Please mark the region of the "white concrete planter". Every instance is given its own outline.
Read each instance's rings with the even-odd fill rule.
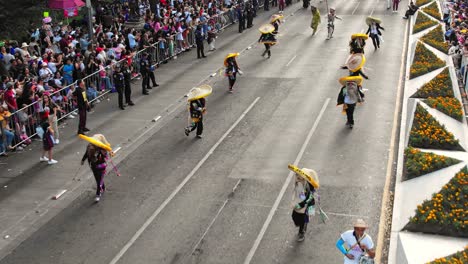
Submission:
[[[409,133],[412,126],[416,103],[420,103],[423,107],[460,141],[460,145],[468,151],[468,137],[467,124],[465,119],[461,122],[457,121],[441,112],[428,106],[419,99],[410,98],[423,84],[428,82],[446,68],[444,67],[425,74],[410,80],[409,76],[410,68],[414,56],[416,44],[420,38],[435,27],[431,27],[416,34],[412,34],[416,16],[411,16],[408,49],[405,78],[405,88],[403,92],[403,100],[399,148],[396,177],[392,225],[388,263],[395,264],[403,264],[407,263],[416,264],[425,263],[454,253],[463,249],[468,243],[468,238],[459,238],[401,231],[408,222],[418,205],[427,199],[431,199],[433,193],[438,192],[462,168],[468,165],[468,152],[420,149],[422,151],[427,151],[461,160],[462,162],[451,166],[416,178],[404,181],[402,180],[404,156],[404,151],[408,144]],[[455,97],[462,102],[452,60],[449,56],[428,45],[423,44],[432,52],[445,61],[450,73]],[[422,6],[418,12],[422,12]],[[440,5],[437,1],[440,10]]]

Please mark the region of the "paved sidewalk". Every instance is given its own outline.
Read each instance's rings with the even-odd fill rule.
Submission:
[[[54,157],[59,163],[52,166],[38,160],[42,152],[41,141],[37,140],[23,151],[12,153],[7,158],[0,158],[0,260],[17,245],[78,197],[83,195],[91,197],[94,193],[94,180],[91,180],[92,174],[87,165],[80,166],[80,161],[87,144],[76,136],[78,118],[65,120],[60,126],[60,144],[54,147]],[[224,56],[230,52],[239,52],[258,39],[257,26],[266,22],[273,11],[267,13],[261,12],[253,22],[257,24],[243,33],[240,39],[236,24],[226,29],[217,40],[217,51],[205,53],[209,58],[197,60],[195,48],[155,70],[156,79],[160,86],[151,90],[149,96],[142,96],[141,91],[141,80],[134,80],[132,87],[132,98],[136,105],[127,107],[124,111],[118,109],[116,96],[114,94],[106,95],[88,116],[87,127],[92,130],[87,134],[104,133],[115,149],[121,147],[115,158],[115,162],[120,162],[167,122],[178,117],[182,126],[180,132],[182,138],[186,115],[185,111],[186,100],[184,96],[190,89],[205,80],[212,84],[228,82],[219,73],[214,77],[208,77],[221,67]],[[51,197],[62,190],[68,190],[58,201],[51,200]],[[294,7],[287,9],[288,13],[293,12]],[[110,173],[107,177],[115,177],[115,173]]]

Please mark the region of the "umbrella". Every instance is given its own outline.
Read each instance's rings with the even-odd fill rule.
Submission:
[[[363,33],[356,33],[351,35],[351,39],[353,40],[357,38],[364,38],[362,39],[366,40],[368,39],[368,35]]]
[[[314,188],[318,189],[319,187],[319,182],[317,173],[313,170],[312,169],[304,168],[301,169],[294,165],[290,164],[288,165],[288,169],[294,172],[298,175],[302,177],[310,183]]]
[[[363,80],[364,79],[360,76],[347,76],[339,79],[340,84],[344,86],[345,86],[347,82],[355,82],[359,85],[361,85]]]
[[[262,25],[259,29],[259,30],[262,34],[266,34],[271,33],[275,30],[274,26],[270,24],[266,24]]]
[[[76,8],[85,6],[85,3],[81,0],[49,0],[48,3],[48,7],[52,9],[65,9]]]
[[[227,66],[227,59],[231,58],[232,57],[236,57],[240,55],[240,53],[229,53],[224,59],[224,65]]]
[[[377,23],[375,24],[380,24],[382,23],[381,19],[369,16],[366,19],[366,23],[369,27],[372,23],[373,22]]]
[[[80,138],[94,145],[107,151],[112,152],[112,149],[110,144],[102,134],[96,134],[92,137],[89,137],[85,135],[81,134],[79,134],[79,138]]]
[[[272,23],[278,20],[283,18],[283,15],[275,14],[273,14],[271,18],[270,23]]]
[[[349,56],[345,64],[350,71],[352,72],[356,72],[360,70],[364,65],[366,61],[364,54],[360,53],[356,53]]]
[[[188,101],[191,101],[195,100],[209,96],[212,92],[212,87],[209,85],[205,84],[200,86],[192,88],[189,92],[188,95]]]

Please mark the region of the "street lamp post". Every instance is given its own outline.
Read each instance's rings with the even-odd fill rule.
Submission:
[[[93,23],[92,19],[93,19],[92,9],[91,0],[86,0],[86,6],[88,13],[88,27],[89,33],[88,35],[90,40],[92,40],[93,36]]]

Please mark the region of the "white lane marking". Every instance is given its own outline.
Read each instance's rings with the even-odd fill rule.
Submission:
[[[376,7],[375,4],[369,16],[372,16],[375,10]]]
[[[162,211],[172,200],[185,185],[195,174],[198,170],[206,161],[213,153],[216,149],[234,128],[239,124],[249,111],[253,108],[255,104],[259,101],[260,97],[257,97],[253,102],[242,114],[236,121],[222,136],[212,147],[204,157],[198,163],[186,177],[156,210],[145,222],[137,231],[118,253],[110,262],[110,264],[116,264],[147,228]]]
[[[205,231],[192,250],[190,255],[193,255],[195,251],[196,251],[200,244],[207,234],[210,229],[217,219],[221,212],[224,208],[230,199],[231,198],[227,198],[223,203],[221,207],[218,211],[217,213],[210,223]],[[232,193],[235,192],[235,191],[242,180],[243,179],[239,179],[232,191]]]
[[[123,148],[121,147],[119,147],[114,150],[113,151],[114,155],[115,154]]]
[[[152,119],[152,122],[156,122],[162,117],[160,115]]]
[[[356,11],[360,4],[360,2],[358,2],[352,13],[353,16],[355,12]]]
[[[362,218],[369,218],[369,216],[357,215],[350,214],[336,213],[330,212],[326,212],[326,214],[331,215],[342,216],[347,217]]]
[[[244,262],[244,264],[249,264],[251,261],[270,223],[289,184],[294,174],[291,170],[288,176],[283,185],[281,190],[274,203],[268,215],[266,220],[263,225],[261,230],[257,237]],[[294,165],[297,165],[301,159],[310,140],[317,127],[319,122],[324,114],[326,108],[330,102],[330,98],[328,98],[323,105],[321,110],[318,116],[308,134],[305,141],[302,146],[294,162]]]
[[[297,56],[296,54],[286,65],[287,68],[294,60]]]

